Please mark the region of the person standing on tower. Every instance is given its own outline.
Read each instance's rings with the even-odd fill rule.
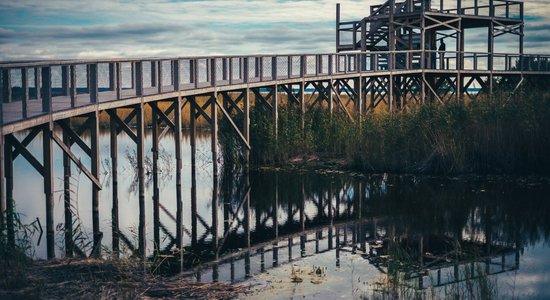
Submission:
[[[442,38],[440,46],[438,50],[440,52],[440,56],[441,64],[440,62],[441,68],[441,69],[445,69],[445,58],[446,44],[445,44],[443,39]]]

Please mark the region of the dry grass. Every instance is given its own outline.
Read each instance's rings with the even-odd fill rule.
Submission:
[[[121,261],[109,261],[90,259],[82,260],[63,260],[47,262],[41,261],[34,262],[28,270],[28,280],[25,287],[18,290],[0,291],[0,299],[150,299],[231,299],[247,291],[247,287],[230,285],[221,283],[196,283],[174,278],[168,278],[144,274],[138,262],[119,260]]]

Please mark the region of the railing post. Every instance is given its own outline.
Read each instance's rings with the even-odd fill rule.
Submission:
[[[47,113],[52,112],[51,93],[51,67],[49,66],[43,66],[41,69],[41,76],[42,86],[41,90],[42,108],[42,112],[43,112]]]
[[[287,58],[288,62],[287,60],[288,68],[287,66],[288,70],[287,68],[288,75],[288,79],[290,79],[292,76],[292,72],[293,74],[292,69],[293,65],[292,56],[288,56]]]
[[[109,90],[112,91],[116,91],[117,87],[116,86],[116,63],[109,63]]]
[[[329,54],[328,59],[328,75],[333,75],[334,71],[334,54]]]
[[[260,78],[260,69],[259,65],[260,67],[259,59],[258,57],[254,57],[254,78]]]
[[[233,62],[233,58],[229,57],[231,58],[228,58],[229,62],[228,63],[228,73],[229,85],[232,85],[233,83],[233,69],[234,67]]]
[[[211,58],[210,61],[209,67],[210,67],[210,75],[211,86],[214,87],[216,86],[217,77],[216,76],[216,58]],[[208,64],[207,67],[208,69]]]
[[[490,17],[494,17],[495,13],[494,2],[494,0],[489,0],[489,9]]]
[[[137,97],[141,97],[143,94],[143,66],[141,61],[137,61],[134,65],[135,67],[135,72],[136,88],[135,86],[136,91],[136,95]]]
[[[317,75],[318,77],[321,72],[320,63],[320,55],[316,55],[315,57],[316,67],[316,75],[315,73],[316,77]]]
[[[271,59],[272,63],[271,62],[272,72],[272,76],[271,74],[272,80],[277,80],[278,76],[277,71],[278,64],[277,63],[277,56],[273,56]]]
[[[71,84],[70,91],[70,95],[71,107],[73,107],[73,108],[77,106],[77,73],[76,65],[70,65],[70,80]]]
[[[194,87],[197,88],[198,88],[199,82],[199,74],[198,59],[195,59],[190,62],[192,63],[191,74],[192,82],[194,83]]]
[[[306,57],[303,55],[301,55],[300,58],[300,76],[301,78],[305,77],[306,73]]]
[[[116,96],[117,100],[120,100],[122,97],[122,73],[121,66],[122,66],[120,62],[118,62],[114,64],[115,70],[115,78]]]
[[[172,67],[173,78],[172,76],[173,80],[174,91],[179,91],[180,89],[180,61],[177,59],[172,62],[173,69]]]
[[[151,71],[150,70],[151,77],[150,75],[151,81],[151,87],[155,87],[156,86],[157,76],[157,62],[155,61],[150,61],[150,65]]]
[[[62,95],[67,96],[69,96],[70,91],[69,90],[69,66],[67,65],[63,65],[65,66],[61,66],[61,77],[62,91]]]
[[[7,69],[2,69],[1,73],[2,79],[2,93],[3,101],[4,103],[8,103],[12,102],[12,96],[11,77],[11,73],[10,69],[5,68]]]
[[[28,73],[28,67],[27,69],[26,67],[21,69],[22,91],[23,89],[22,106],[22,116],[24,119],[27,118],[27,105],[29,98],[29,94]]]
[[[97,103],[98,101],[98,65],[96,64],[90,64],[89,67],[89,76],[90,88],[89,86],[90,102],[93,103]]]
[[[243,61],[242,70],[243,81],[244,83],[248,83],[249,81],[249,57],[244,57],[242,61]]]
[[[157,89],[159,94],[163,93],[162,92],[163,78],[163,72],[162,67],[163,61],[158,61],[157,63],[156,61],[157,69],[157,80],[156,78],[157,84]]]
[[[263,61],[263,57],[259,57],[257,61],[258,62],[256,66],[259,71],[260,82],[263,82],[264,80],[264,74],[263,70],[264,66]]]

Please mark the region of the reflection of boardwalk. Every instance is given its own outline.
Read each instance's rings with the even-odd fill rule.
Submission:
[[[440,249],[424,249],[427,253],[421,263],[404,261],[400,263],[394,260],[395,266],[401,264],[404,268],[391,269],[387,262],[393,257],[394,253],[388,251],[388,236],[379,236],[374,234],[387,226],[385,221],[380,219],[344,222],[329,226],[324,226],[305,230],[297,233],[281,236],[276,239],[254,245],[244,250],[217,258],[215,262],[205,263],[192,271],[185,272],[183,276],[193,276],[198,281],[215,281],[240,282],[276,267],[311,256],[334,251],[334,262],[336,267],[340,267],[340,256],[342,252],[346,252],[359,255],[365,258],[383,274],[388,274],[392,272],[405,272],[405,280],[414,281],[420,289],[425,289],[430,278],[432,287],[439,287],[474,279],[478,276],[495,275],[504,272],[513,271],[519,269],[519,248],[514,246],[510,247],[494,247],[492,252],[475,255],[463,253],[461,259],[456,259],[456,249],[444,257],[436,257],[428,251],[436,252]],[[483,269],[484,275],[476,274],[480,265]],[[460,241],[457,245],[467,245],[467,241]],[[477,244],[476,247],[487,247],[487,244]],[[417,254],[413,251],[407,254],[413,257]],[[513,257],[512,263],[506,260]],[[431,257],[431,261],[427,261],[427,257]],[[381,238],[385,241],[382,246]]]

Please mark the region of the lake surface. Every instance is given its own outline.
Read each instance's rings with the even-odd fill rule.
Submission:
[[[482,294],[497,297],[550,299],[550,182],[546,179],[523,179],[483,177],[457,178],[349,174],[338,172],[311,172],[263,170],[248,173],[227,171],[213,178],[209,132],[200,132],[194,169],[192,165],[189,136],[184,134],[182,179],[183,213],[184,276],[189,280],[219,281],[250,285],[255,292],[243,298],[403,298],[418,296],[429,299],[450,297],[479,298]],[[175,250],[176,178],[173,137],[168,135],[162,140],[159,164],[160,222],[154,226],[153,215],[150,131],[148,137],[146,166],[147,236],[147,254],[154,254],[154,229],[159,228],[161,239],[157,249],[165,255]],[[129,137],[119,135],[119,218],[122,255],[130,255],[137,245],[138,201],[135,165],[135,147]],[[45,204],[41,177],[23,158],[17,158],[14,168],[16,209],[25,225],[39,219],[45,225]],[[77,222],[81,227],[76,245],[89,254],[91,234],[91,183],[73,167],[71,195]],[[111,222],[112,198],[111,168],[108,131],[100,135],[101,164],[103,189],[100,193],[100,217],[103,236],[104,255],[108,256],[112,247],[113,232]],[[63,228],[63,176],[61,151],[55,147],[55,224]],[[31,240],[36,258],[46,258],[45,235],[41,238],[35,233]],[[64,256],[63,233],[56,233],[56,257]],[[36,156],[41,156],[41,141],[39,137],[28,147]]]

